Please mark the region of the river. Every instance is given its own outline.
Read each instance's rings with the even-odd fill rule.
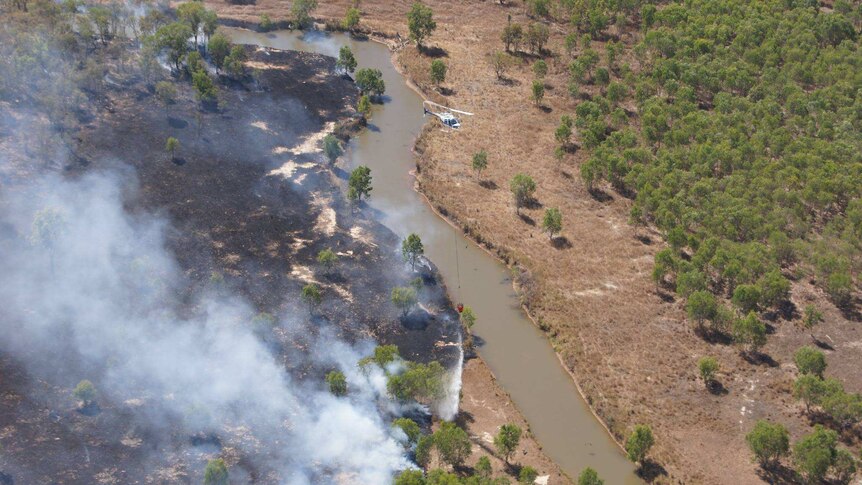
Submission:
[[[383,223],[402,238],[413,231],[421,236],[428,258],[436,264],[448,286],[453,300],[472,307],[479,318],[472,332],[480,343],[478,352],[530,424],[531,429],[546,454],[574,478],[587,466],[593,467],[608,484],[640,484],[631,464],[588,408],[570,377],[562,367],[547,339],[531,322],[521,308],[507,268],[434,213],[420,194],[415,191],[413,144],[422,127],[428,120],[423,116],[422,99],[393,67],[389,48],[376,42],[356,40],[346,35],[315,32],[280,31],[263,34],[241,29],[226,28],[234,42],[290,50],[316,52],[337,57],[339,47],[349,44],[360,66],[381,69],[386,86],[385,104],[374,106],[369,126],[351,141],[348,164],[351,168],[362,163],[372,169],[373,189],[369,203],[380,215]],[[452,133],[453,143],[457,143],[457,133]]]

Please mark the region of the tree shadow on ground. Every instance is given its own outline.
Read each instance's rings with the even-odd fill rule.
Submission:
[[[328,273],[324,271],[322,274],[323,279],[331,283],[339,284],[343,284],[348,282],[347,278],[346,278],[341,274],[337,272],[330,272]]]
[[[186,164],[186,159],[182,157],[172,157],[171,162],[178,166],[182,166]]]
[[[615,199],[609,194],[604,190],[597,188],[593,188],[588,190],[591,197],[595,200],[599,202],[603,202],[603,203],[612,201]]]
[[[438,46],[421,46],[419,49],[420,53],[428,57],[433,58],[437,58],[448,57],[448,54],[446,50]]]
[[[656,292],[657,296],[662,299],[665,303],[674,303],[676,300],[673,294],[670,293],[660,289],[657,289]]]
[[[480,186],[486,189],[493,190],[495,190],[499,188],[497,184],[494,181],[490,180],[483,180],[479,182]]]
[[[540,209],[544,206],[543,205],[538,199],[531,197],[531,198],[525,201],[524,206],[525,208],[533,210]]]
[[[475,422],[475,418],[474,418],[473,414],[463,410],[459,410],[454,420],[456,424],[460,427],[464,429],[469,429],[469,424]]]
[[[833,346],[826,342],[817,338],[813,337],[812,338],[813,342],[815,346],[824,350],[830,351],[834,351],[835,350]]]
[[[859,312],[857,301],[854,300],[846,304],[839,306],[842,316],[848,320],[855,322],[862,322],[862,313]]]
[[[553,108],[549,106],[545,105],[541,105],[540,104],[539,109],[546,114],[551,113],[553,110]]]
[[[713,395],[720,396],[727,395],[729,392],[722,383],[716,380],[711,380],[706,386],[707,390]]]
[[[648,483],[653,483],[661,477],[666,477],[668,474],[662,465],[650,459],[646,459],[641,466],[636,472],[638,476]]]
[[[778,362],[777,362],[770,356],[762,352],[756,351],[748,352],[742,351],[741,355],[744,360],[750,364],[755,365],[763,365],[774,368],[779,366]]]
[[[456,94],[456,92],[454,89],[447,87],[439,87],[438,90],[439,93],[444,96],[451,96]]]
[[[562,250],[563,249],[569,249],[573,247],[573,244],[569,241],[567,237],[563,236],[558,236],[551,239],[551,243],[554,248]]]
[[[499,76],[498,79],[498,83],[503,85],[506,86],[512,87],[513,86],[520,86],[521,82],[516,79],[507,77],[505,76]]]
[[[206,446],[213,447],[218,450],[222,449],[222,442],[220,438],[216,435],[211,433],[198,433],[191,436],[189,440],[191,445],[197,447]]]
[[[527,224],[531,226],[535,226],[536,224],[534,220],[529,216],[525,214],[521,213],[517,214],[521,220]]]
[[[800,483],[798,475],[794,470],[780,463],[776,465],[768,468],[758,467],[757,474],[762,480],[768,483],[777,485],[792,484]]]
[[[178,129],[183,129],[188,126],[188,122],[180,118],[173,117],[168,115],[168,123],[171,128]]]
[[[87,404],[76,409],[77,412],[85,416],[92,417],[99,415],[102,411],[98,403],[92,402]]]
[[[730,345],[733,343],[732,336],[724,332],[714,330],[704,326],[695,327],[695,334],[709,344]]]
[[[645,235],[637,234],[633,237],[645,245],[652,245],[652,240],[649,236]]]
[[[410,330],[425,330],[431,323],[433,316],[424,310],[420,309],[415,309],[401,316],[400,319],[402,326]]]

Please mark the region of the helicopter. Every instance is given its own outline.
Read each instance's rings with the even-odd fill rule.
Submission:
[[[453,113],[469,116],[473,116],[473,113],[452,109],[442,105],[426,100],[423,103],[423,114],[436,116],[444,126],[454,129],[459,129],[461,125],[460,121]],[[439,111],[434,111],[435,107]]]

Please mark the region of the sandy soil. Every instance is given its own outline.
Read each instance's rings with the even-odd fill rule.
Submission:
[[[465,362],[462,377],[462,395],[460,413],[457,421],[468,430],[474,445],[473,456],[467,461],[474,463],[481,455],[490,456],[495,474],[511,473],[511,470],[502,459],[496,457],[492,438],[498,431],[500,426],[507,423],[518,424],[526,433],[512,460],[513,464],[533,466],[541,476],[547,476],[549,485],[572,483],[569,477],[561,472],[558,466],[543,453],[541,447],[529,433],[529,426],[504,390],[498,384],[495,378],[482,359],[475,358]]]
[[[649,278],[654,254],[664,246],[660,235],[648,229],[635,229],[627,223],[630,200],[609,190],[601,197],[591,196],[580,179],[578,167],[588,154],[580,150],[559,162],[553,158],[553,132],[562,114],[573,114],[575,103],[566,93],[567,58],[562,46],[565,26],[552,24],[544,109],[536,108],[529,98],[532,58],[522,55],[499,83],[488,61],[491,52],[503,49],[499,37],[508,16],[523,24],[529,23],[520,3],[429,1],[439,28],[426,43],[449,67],[443,95],[428,83],[431,58],[408,46],[396,54],[398,64],[434,100],[475,113],[456,134],[429,127],[418,142],[421,187],[432,202],[477,240],[484,243],[508,263],[530,269],[535,287],[525,295],[525,302],[568,367],[575,373],[591,405],[621,441],[636,423],[650,423],[658,439],[652,457],[665,468],[654,477],[662,482],[711,483],[747,483],[781,478],[759,476],[743,439],[758,418],[766,418],[786,424],[795,440],[812,426],[788,391],[796,374],[791,355],[799,346],[811,343],[811,338],[779,315],[770,322],[771,336],[763,352],[769,357],[758,364],[747,363],[731,345],[708,343],[695,334],[678,298],[657,290]],[[797,310],[815,301],[827,316],[817,335],[827,343],[828,374],[842,379],[849,390],[862,391],[862,375],[855,364],[862,356],[858,317],[842,315],[809,281],[799,280],[793,283],[792,300]],[[363,27],[391,35],[407,36],[405,17],[410,0],[362,2]],[[230,6],[211,1],[224,15],[255,22],[264,11],[279,20],[289,17],[289,0],[259,0],[256,6]],[[507,181],[517,172],[529,173],[538,183],[537,203],[516,216]],[[702,355],[713,355],[720,361],[722,393],[709,394],[697,379],[696,362]],[[559,207],[565,220],[562,236],[554,246],[538,228],[545,207]],[[489,153],[489,165],[479,185],[470,170],[470,156],[482,148]],[[315,15],[322,19],[340,19],[349,2],[342,0],[323,3]],[[609,32],[630,45],[637,40],[634,33]],[[858,452],[857,438],[846,437],[845,442]],[[628,53],[625,60],[637,69],[637,61]],[[602,42],[593,42],[593,49],[603,53]]]

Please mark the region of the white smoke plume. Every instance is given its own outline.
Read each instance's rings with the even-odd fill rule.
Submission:
[[[370,341],[355,348],[326,334],[312,341],[310,356],[291,353],[286,359],[306,359],[320,368],[341,368],[347,376],[350,393],[347,398],[335,398],[318,383],[293,380],[275,354],[255,335],[251,321],[255,311],[238,298],[219,293],[187,298],[182,295],[186,283],[164,242],[169,225],[158,215],[131,213],[123,208],[135,185],[119,174],[92,174],[73,181],[53,176],[0,195],[0,333],[0,350],[20,361],[32,375],[61,375],[70,389],[81,379],[93,380],[103,400],[121,404],[133,400],[144,403],[135,409],[157,426],[168,416],[188,434],[214,432],[249,455],[266,455],[279,483],[301,484],[335,480],[349,483],[386,484],[395,472],[410,465],[388,422],[400,409],[385,397],[385,378],[381,371],[359,372],[355,363],[373,347]],[[278,323],[289,332],[303,332],[304,316],[282,315]],[[33,224],[34,219],[42,221],[41,230]],[[235,430],[248,430],[250,437]]]

